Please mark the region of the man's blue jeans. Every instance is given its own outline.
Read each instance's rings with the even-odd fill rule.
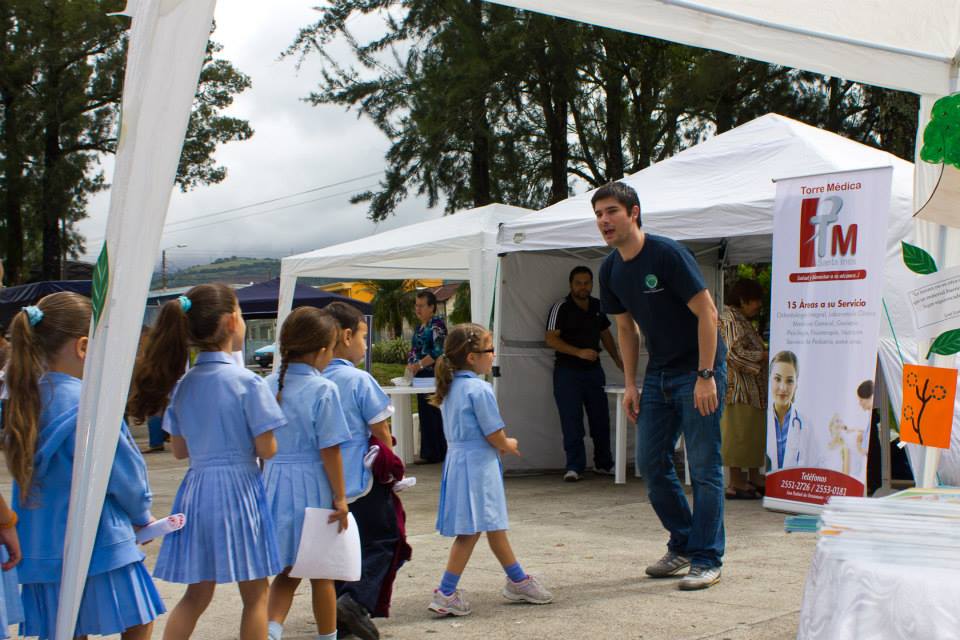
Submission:
[[[566,455],[566,469],[582,474],[586,465],[583,416],[585,410],[594,447],[594,468],[609,470],[614,466],[610,445],[610,429],[609,412],[605,389],[605,375],[602,367],[578,368],[556,365],[554,371],[554,394],[558,409],[563,435],[563,444]]]
[[[692,564],[705,567],[719,567],[722,563],[725,541],[723,518],[724,502],[720,421],[726,384],[726,367],[722,364],[714,370],[720,407],[710,416],[701,416],[694,404],[694,388],[697,378],[694,372],[649,371],[644,379],[640,403],[637,435],[649,499],[662,524],[671,533],[667,549],[690,558]],[[692,513],[674,467],[673,454],[680,435],[684,437],[693,488],[694,509]]]

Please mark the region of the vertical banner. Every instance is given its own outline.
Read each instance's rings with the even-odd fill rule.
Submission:
[[[830,496],[863,496],[864,492],[879,333],[882,311],[882,289],[892,168],[881,168],[778,180],[774,213],[769,386],[766,458],[767,477],[764,507],[788,511],[816,513]]]

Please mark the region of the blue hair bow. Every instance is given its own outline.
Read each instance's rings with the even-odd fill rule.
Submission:
[[[188,312],[192,306],[192,302],[186,295],[180,295],[177,299],[184,313]]]
[[[34,327],[41,322],[44,316],[43,311],[36,306],[28,306],[22,307],[22,311],[27,315],[30,326]]]

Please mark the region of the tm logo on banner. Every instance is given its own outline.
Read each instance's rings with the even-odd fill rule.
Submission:
[[[841,196],[828,196],[823,198],[805,198],[801,200],[800,217],[800,240],[799,267],[804,268],[836,263],[828,260],[828,248],[830,259],[841,257],[854,257],[857,252],[857,224],[841,225],[841,214],[844,204]]]

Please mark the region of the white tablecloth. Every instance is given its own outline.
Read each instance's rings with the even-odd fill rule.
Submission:
[[[832,557],[829,551],[818,545],[806,580],[797,639],[805,640],[960,640],[960,571],[886,564],[865,560],[840,560]]]

